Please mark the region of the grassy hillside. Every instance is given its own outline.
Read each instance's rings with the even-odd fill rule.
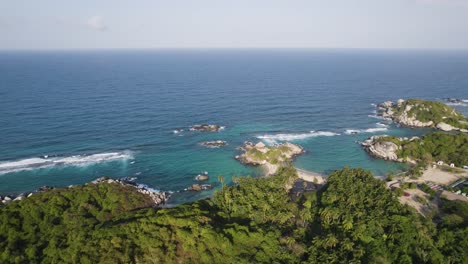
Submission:
[[[404,263],[466,263],[468,254],[468,232],[466,220],[466,207],[448,202],[436,225],[429,219],[423,219],[399,203],[395,195],[367,171],[359,169],[343,169],[330,175],[328,185],[318,192],[307,193],[295,201],[290,199],[285,185],[297,176],[293,167],[281,169],[277,175],[267,178],[239,178],[234,186],[225,186],[210,199],[166,209],[151,209],[148,200],[141,194],[116,184],[104,184],[57,190],[38,194],[22,201],[0,206],[0,263],[199,263]]]

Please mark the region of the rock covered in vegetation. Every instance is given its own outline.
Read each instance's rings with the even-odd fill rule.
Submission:
[[[377,113],[384,118],[390,119],[399,124],[410,127],[428,127],[437,128],[446,131],[459,130],[464,133],[468,132],[468,120],[463,115],[452,108],[441,102],[414,99],[404,100],[400,99],[396,103],[389,101],[379,104]]]
[[[464,133],[454,133],[434,132],[426,135],[421,138],[417,137],[408,138],[383,135],[370,137],[361,144],[368,153],[373,156],[378,158],[395,161],[402,162],[416,163],[420,161],[433,162],[442,161],[448,164],[454,163],[454,166],[461,167],[468,163],[468,134]]]
[[[200,145],[210,148],[218,148],[227,145],[227,142],[222,140],[216,140],[214,141],[209,141],[201,142]]]
[[[304,153],[304,149],[301,146],[287,142],[273,146],[266,146],[263,142],[259,142],[255,144],[251,142],[245,142],[243,146],[239,148],[245,153],[243,153],[234,157],[242,163],[248,165],[252,165],[256,166],[261,165],[265,167],[267,171],[266,175],[271,175],[275,173],[279,165],[290,161],[296,156]]]
[[[93,184],[100,184],[104,183],[113,184],[118,184],[135,188],[137,192],[144,194],[150,197],[154,203],[155,207],[156,206],[164,205],[170,197],[170,193],[169,192],[165,192],[157,191],[143,184],[138,184],[133,181],[134,180],[124,178],[122,179],[112,179],[108,177],[102,177],[90,182]]]
[[[217,132],[223,129],[224,129],[224,127],[219,125],[213,124],[202,124],[200,125],[193,125],[190,129],[190,131],[210,132]]]

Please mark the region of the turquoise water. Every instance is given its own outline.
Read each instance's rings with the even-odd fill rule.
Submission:
[[[33,190],[43,185],[64,186],[88,182],[100,176],[123,177],[137,177],[138,181],[160,190],[179,191],[194,183],[194,176],[203,171],[208,171],[214,184],[218,175],[224,175],[228,183],[233,175],[260,175],[259,169],[240,165],[233,157],[239,152],[235,149],[246,140],[274,143],[289,140],[304,146],[307,152],[295,161],[296,167],[326,173],[344,166],[361,167],[372,170],[377,176],[403,169],[402,165],[370,158],[356,142],[377,134],[389,134],[403,136],[422,135],[429,130],[399,128],[393,125],[383,126],[377,123],[383,121],[373,117],[375,108],[370,104],[401,98],[441,99],[447,97],[468,98],[468,52],[355,51],[345,50],[163,50],[155,51],[0,52],[0,194],[18,193]],[[226,129],[216,133],[189,132],[187,127],[202,123],[222,124]],[[174,193],[173,203],[189,201],[209,196],[210,192],[192,193]],[[227,140],[228,146],[217,149],[209,149],[198,145],[202,141],[218,139]],[[467,107],[462,104],[454,107],[467,114]],[[347,130],[361,130],[359,134],[346,134]],[[174,134],[173,129],[185,128],[183,133]]]

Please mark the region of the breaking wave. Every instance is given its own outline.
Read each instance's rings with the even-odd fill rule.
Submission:
[[[457,102],[455,103],[451,102],[447,102],[444,104],[451,106],[460,106],[464,107],[468,106],[468,100],[461,100],[464,102]]]
[[[389,130],[386,128],[388,127],[381,127],[377,128],[373,128],[358,130],[360,129],[349,129],[345,131],[345,134],[351,135],[349,134],[369,133],[373,133],[385,131]]]
[[[271,135],[267,135],[257,136],[257,138],[262,140],[269,144],[273,144],[278,142],[279,141],[290,141],[301,140],[314,137],[323,136],[337,136],[341,134],[325,131],[311,131],[308,133],[298,133],[284,134],[286,133]]]
[[[115,152],[103,153],[87,155],[76,155],[65,157],[48,157],[46,156],[38,158],[30,158],[14,161],[0,162],[0,174],[29,170],[32,170],[46,168],[61,166],[84,166],[92,164],[99,163],[121,160],[126,160],[133,159],[133,155],[131,151],[124,151],[122,152]]]

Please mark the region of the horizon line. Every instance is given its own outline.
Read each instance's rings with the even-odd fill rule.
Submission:
[[[162,50],[160,51],[169,50],[179,51],[202,50],[326,50],[337,51],[341,50],[372,51],[449,51],[453,52],[460,51],[468,51],[468,48],[403,48],[369,47],[364,48],[356,47],[151,47],[149,48],[36,48],[38,49],[30,48],[0,48],[0,52],[39,52],[62,51],[155,51]]]

